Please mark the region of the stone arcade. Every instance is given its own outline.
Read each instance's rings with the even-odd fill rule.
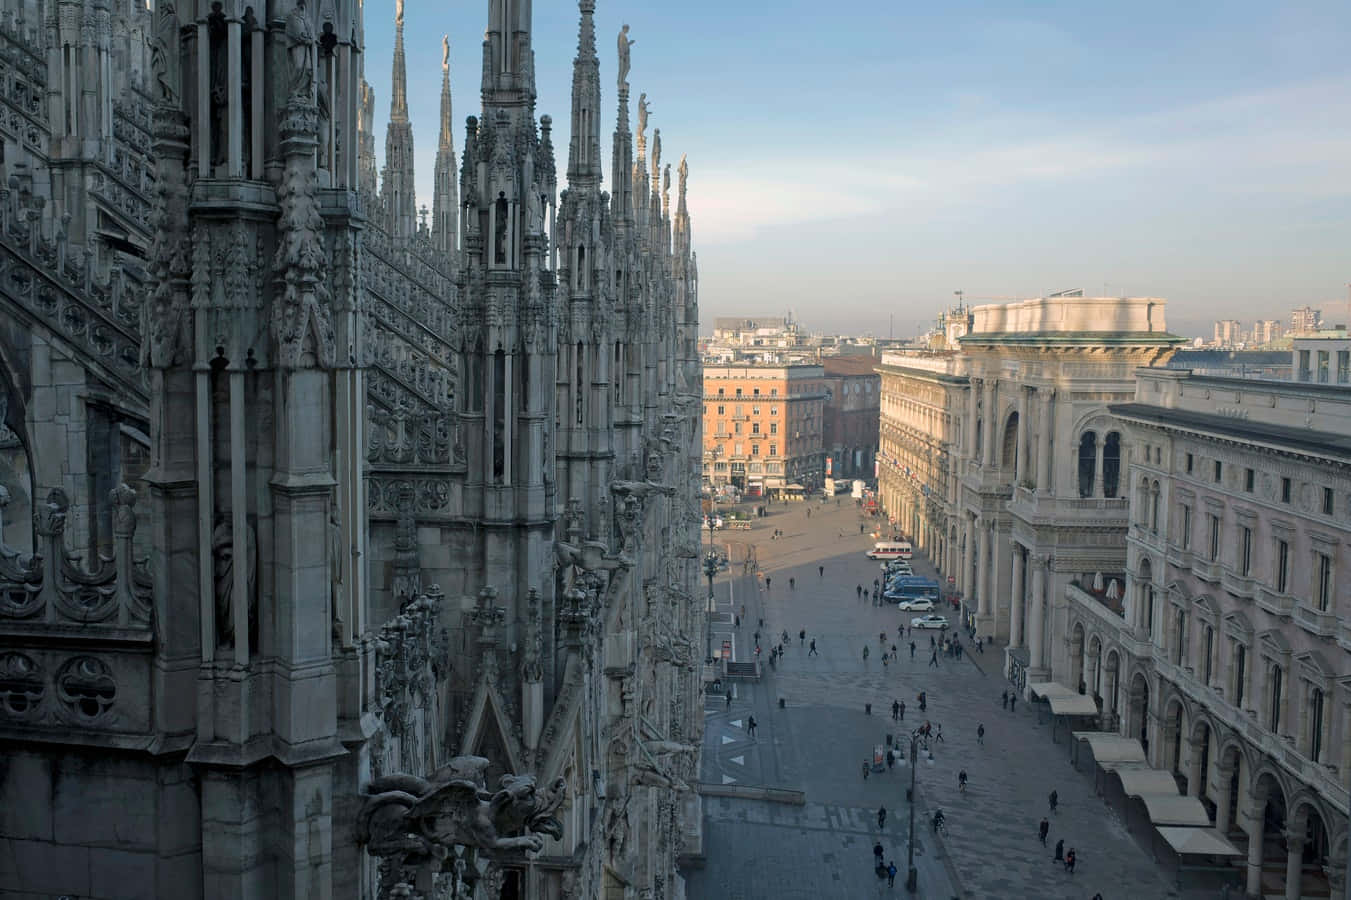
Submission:
[[[700,810],[693,789],[702,727],[697,589],[699,424],[697,280],[681,159],[674,209],[658,131],[648,141],[646,94],[639,98],[636,152],[629,124],[630,36],[620,34],[611,193],[601,191],[601,79],[591,0],[581,0],[565,190],[559,193],[550,117],[536,117],[530,0],[491,0],[483,48],[480,114],[467,120],[457,171],[446,42],[432,216],[415,206],[402,5],[399,1],[384,172],[378,177],[360,0],[159,0],[154,9],[112,0],[0,0],[0,379],[0,893],[101,898],[683,897],[677,860],[700,851]]]

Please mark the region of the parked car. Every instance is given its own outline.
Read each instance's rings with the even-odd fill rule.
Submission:
[[[942,630],[948,628],[948,620],[944,616],[935,614],[913,617],[910,624],[912,628],[923,629],[938,629]]]
[[[928,599],[910,599],[906,600],[901,600],[898,604],[898,609],[904,611],[931,612],[935,609],[935,605],[933,601]]]

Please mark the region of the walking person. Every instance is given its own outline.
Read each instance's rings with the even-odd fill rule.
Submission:
[[[795,590],[795,577],[790,577],[790,590]]]
[[[873,853],[875,857],[875,866],[880,868],[882,865],[884,850],[879,840],[875,845],[873,849]]]
[[[1009,697],[1009,709],[1011,712],[1015,710],[1017,700],[1016,693],[1010,692]]]
[[[1048,798],[1049,802],[1049,808],[1051,813],[1058,813],[1058,794],[1056,790],[1052,790],[1050,793]]]
[[[747,724],[747,730],[750,737],[754,739],[756,734],[757,724],[755,717],[752,715],[748,717]]]
[[[1050,824],[1048,819],[1044,818],[1040,821],[1039,832],[1039,840],[1045,847],[1047,836],[1048,836]]]
[[[899,719],[903,722],[904,720],[906,705],[903,701],[899,705]]]
[[[815,655],[819,655],[817,649],[816,640],[812,639],[810,643],[809,657]]]
[[[824,572],[824,565],[820,565],[818,568],[818,574],[820,578],[823,578]]]
[[[965,793],[968,777],[966,770],[962,768],[958,775],[959,792]]]
[[[980,723],[977,730],[978,744],[983,746],[983,742],[985,731],[983,724],[984,723]]]
[[[1009,692],[1006,690],[1001,693],[1001,707],[1007,710],[1008,706],[1009,696]]]
[[[1067,872],[1073,875],[1077,858],[1076,851],[1072,846],[1065,856],[1064,865]]]
[[[868,658],[870,654],[870,650],[868,646],[864,646],[862,654],[865,663]]]
[[[939,667],[937,651],[936,649],[931,652],[931,659],[929,663],[929,667]]]
[[[894,861],[890,861],[887,867],[888,887],[893,887],[898,870]]]
[[[1060,839],[1055,846],[1055,854],[1052,861],[1063,862],[1064,860],[1064,843],[1063,839]]]
[[[730,710],[732,702],[733,696],[732,690],[729,688],[726,692],[725,696],[726,702],[726,709]]]
[[[894,700],[892,706],[892,713],[893,721],[899,721],[899,713],[900,705],[898,700]]]
[[[863,588],[860,583],[856,588],[856,594],[857,598],[861,599],[863,592]]]
[[[943,736],[941,722],[937,726],[937,733],[935,737],[935,743],[940,742],[946,742]]]
[[[862,771],[864,781],[868,779],[871,768],[870,762],[865,759],[862,765]],[[881,853],[875,850],[875,852],[880,857]]]
[[[884,829],[887,812],[884,806],[878,808],[877,817],[879,830]]]
[[[771,583],[771,577],[766,577],[765,582],[766,590],[769,590]]]
[[[800,629],[799,635],[800,641],[800,646],[805,644],[805,629]]]
[[[910,656],[912,659],[915,657],[916,649],[916,644],[914,641],[910,641]]]

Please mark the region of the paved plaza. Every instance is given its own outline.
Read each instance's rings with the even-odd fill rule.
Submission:
[[[875,539],[859,533],[860,515],[847,496],[839,503],[775,504],[751,532],[719,533],[718,539],[754,541],[761,574],[743,574],[738,565],[715,585],[719,611],[745,615],[739,627],[714,625],[713,643],[732,640],[739,661],[753,658],[754,632],[760,630],[764,676],[759,683],[737,682],[730,709],[723,697],[708,697],[702,781],[710,785],[786,788],[805,792],[805,806],[754,799],[706,797],[705,868],[688,874],[690,898],[844,898],[904,895],[910,769],[903,765],[863,780],[862,763],[890,733],[900,742],[926,718],[945,735],[919,763],[915,853],[921,898],[1088,898],[1100,891],[1106,900],[1181,897],[1129,834],[1117,814],[1095,795],[1093,777],[1072,768],[1064,726],[1054,744],[1049,723],[1039,723],[1036,708],[1020,702],[1015,713],[1000,708],[1002,647],[930,666],[929,633],[914,632],[915,657],[895,630],[912,615],[856,597],[856,584],[870,589],[879,567],[862,555]],[[893,888],[874,876],[872,846],[879,840],[900,871]],[[1073,875],[1051,859],[1058,838],[1077,850],[1078,868]],[[883,666],[877,639],[882,630],[901,649],[899,662]],[[767,665],[769,649],[785,630],[791,635],[777,669]],[[949,833],[936,838],[928,822],[934,809],[944,809]],[[1039,844],[1036,831],[1043,815],[1052,821],[1046,848]],[[907,704],[904,724],[891,721],[893,699]],[[965,795],[958,791],[957,773],[964,768],[970,779]],[[1048,815],[1048,794],[1058,791],[1059,812]],[[915,558],[916,574],[934,574],[926,560]],[[928,711],[921,715],[915,698],[927,691]],[[879,805],[888,810],[884,830],[876,826]],[[751,715],[759,725],[753,739],[747,730]],[[986,726],[983,746],[976,741],[979,724]],[[809,656],[810,640],[817,641],[818,655]],[[771,541],[774,528],[786,535]]]

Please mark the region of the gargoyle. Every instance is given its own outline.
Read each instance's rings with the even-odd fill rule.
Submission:
[[[618,480],[610,483],[610,488],[613,493],[642,499],[654,494],[669,496],[675,496],[675,486],[658,484],[648,481],[639,482],[635,481]]]
[[[427,779],[401,773],[372,780],[363,791],[367,798],[356,821],[358,842],[365,845],[369,854],[379,857],[401,856],[403,865],[420,866],[446,859],[454,846],[538,852],[544,847],[544,834],[560,840],[563,826],[553,814],[565,799],[564,779],[556,779],[546,790],[537,790],[534,776],[503,775],[497,792],[485,790],[483,773],[490,762],[483,757],[456,757]]]
[[[648,752],[656,756],[677,753],[692,754],[697,752],[697,748],[691,745],[667,740],[650,740],[643,743]]]

